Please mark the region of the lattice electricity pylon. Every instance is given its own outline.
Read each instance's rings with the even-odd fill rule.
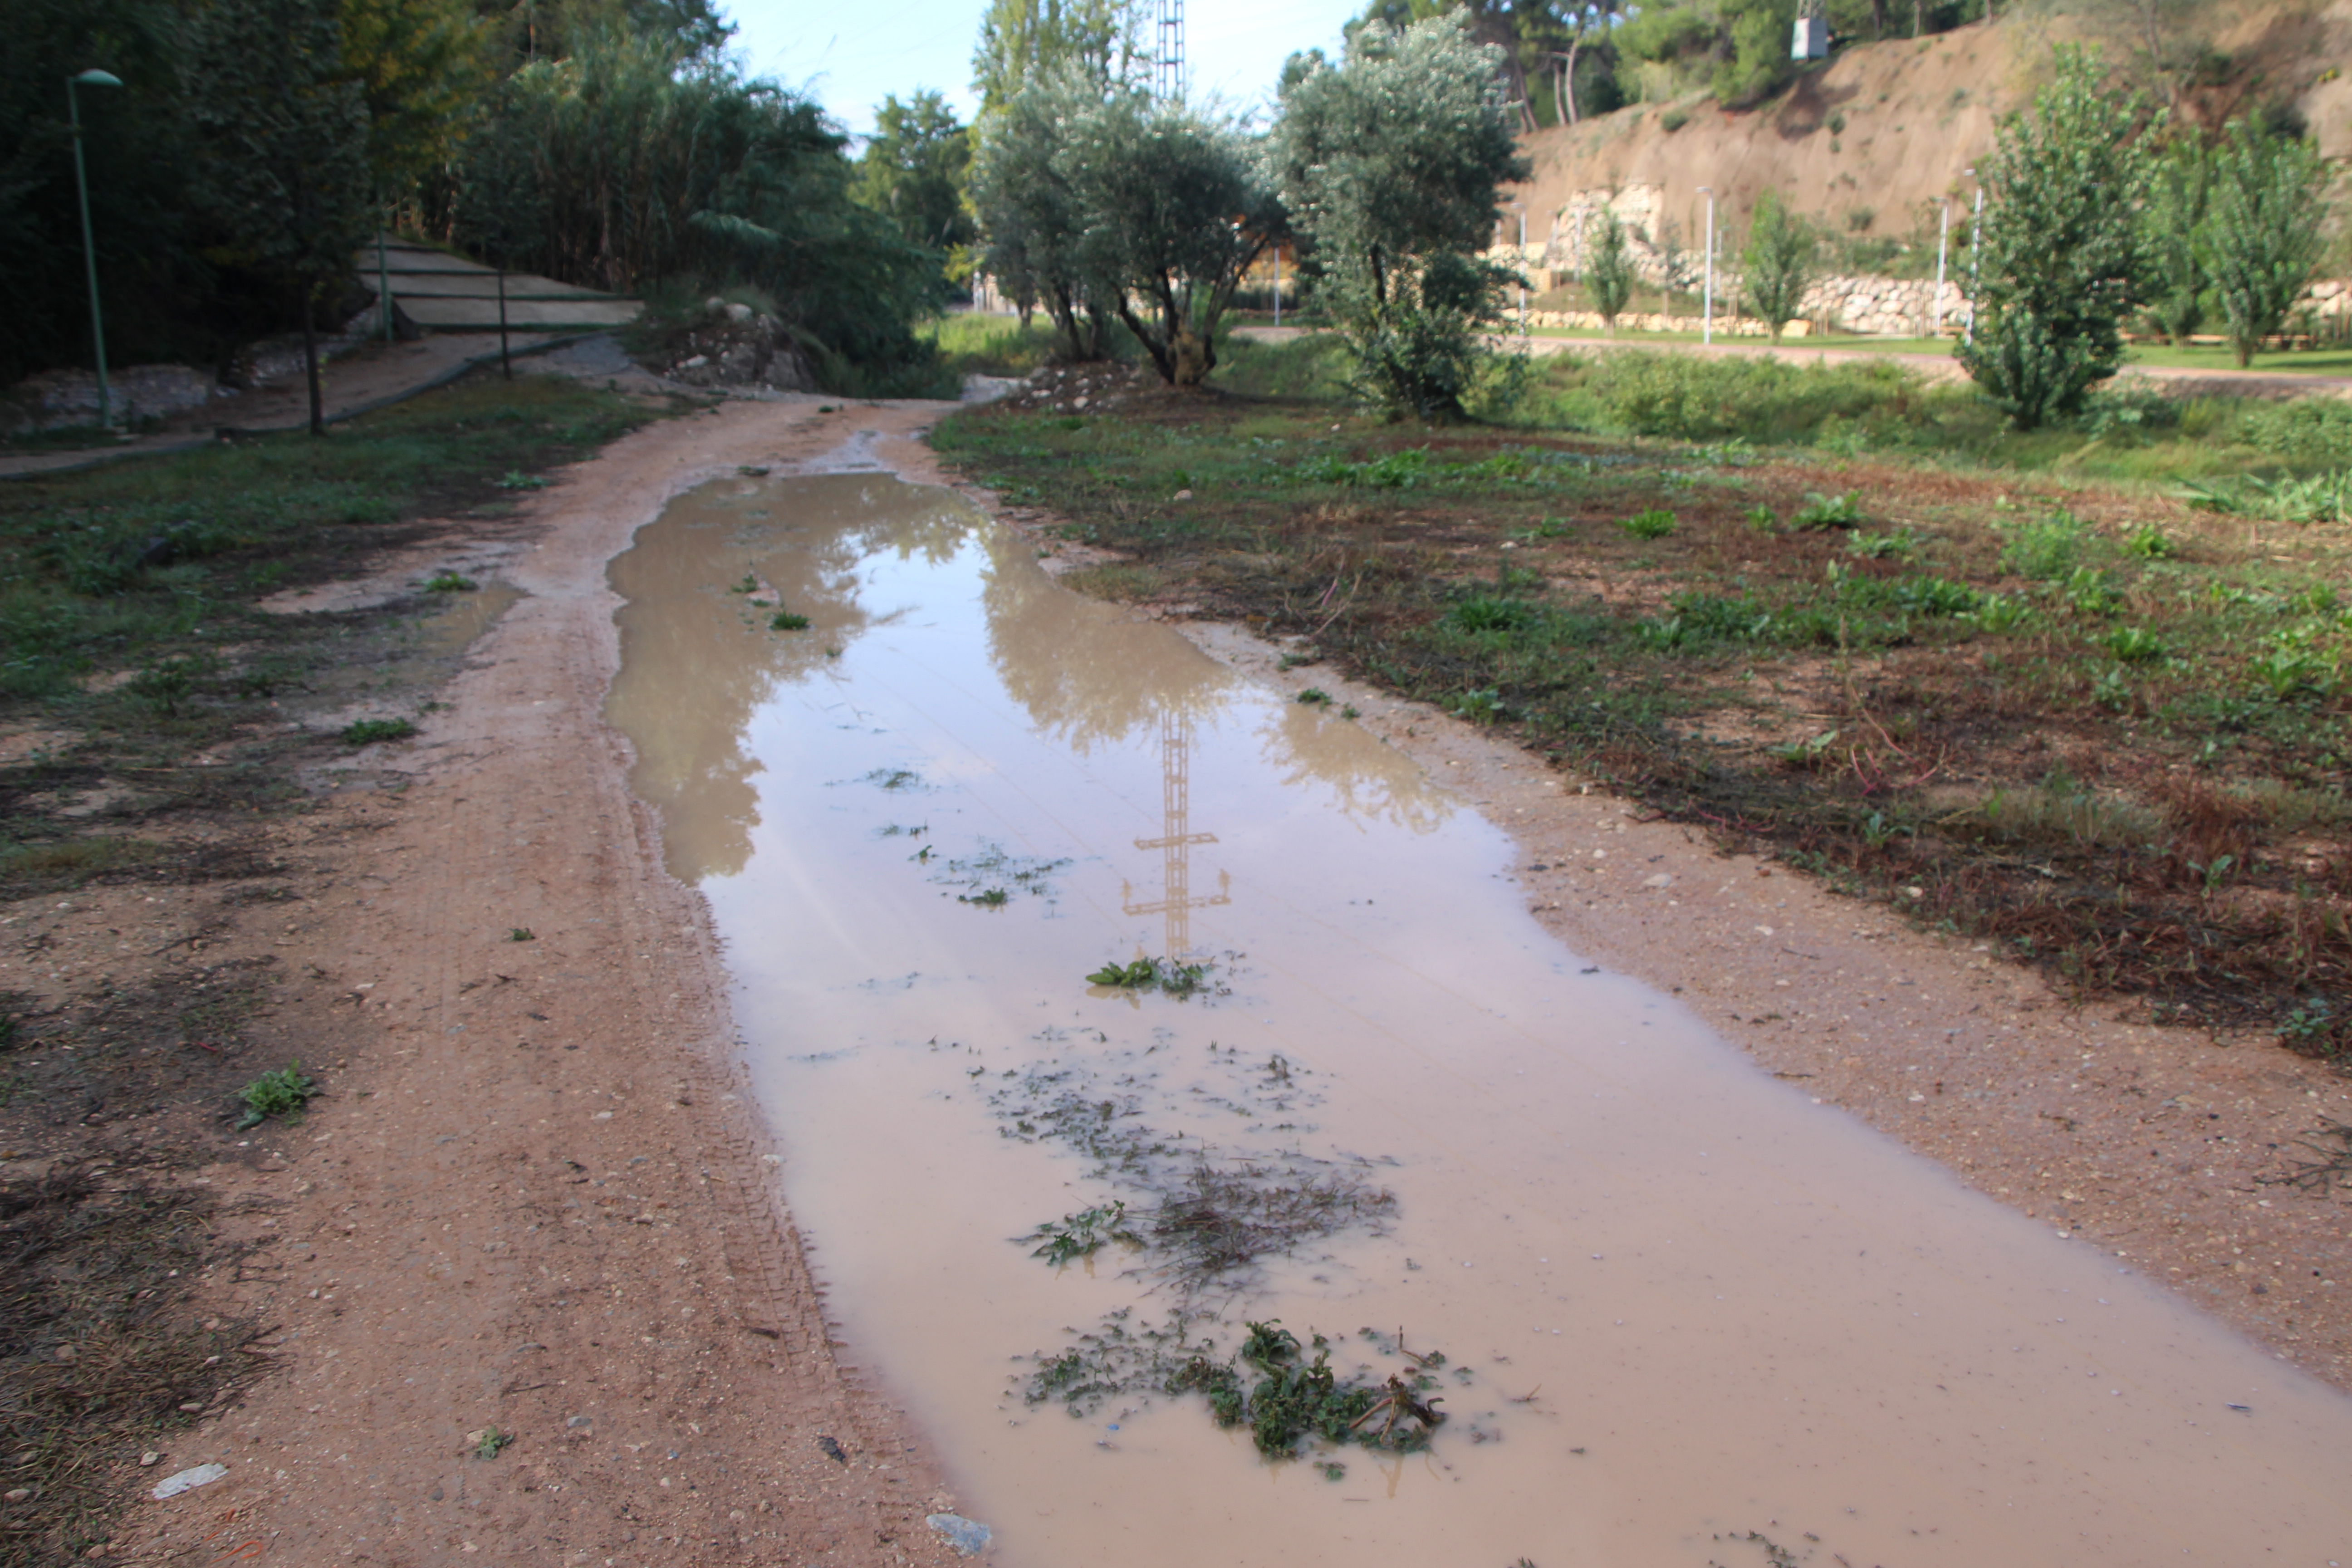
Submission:
[[[1160,0],[1154,57],[1154,94],[1163,102],[1180,104],[1184,100],[1186,74],[1183,0]]]
[[[1190,714],[1163,710],[1160,727],[1163,775],[1163,836],[1133,841],[1139,849],[1160,848],[1163,855],[1163,897],[1156,901],[1123,903],[1123,910],[1129,915],[1164,914],[1167,958],[1180,961],[1191,952],[1190,913],[1192,909],[1230,904],[1228,875],[1220,871],[1218,893],[1196,898],[1189,892],[1189,851],[1192,846],[1217,843],[1215,835],[1191,831],[1189,810],[1189,752],[1192,735]]]

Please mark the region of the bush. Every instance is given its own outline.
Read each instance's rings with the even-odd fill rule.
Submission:
[[[1831,418],[1852,419],[1901,409],[1921,395],[1916,378],[1900,367],[1878,363],[1803,365],[1766,359],[1714,359],[1671,353],[1611,353],[1580,367],[1581,389],[1591,394],[1605,427],[1635,435],[1694,440],[1738,437],[1759,443],[1810,440]],[[1569,367],[1545,367],[1555,375]]]
[[[2263,453],[2296,466],[2321,468],[2352,466],[2352,403],[2331,396],[2310,396],[2285,402],[2261,405],[2248,410],[2240,419],[2240,438]]]

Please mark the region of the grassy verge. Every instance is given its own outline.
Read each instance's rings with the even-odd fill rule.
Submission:
[[[426,589],[371,610],[286,617],[259,608],[272,592],[352,576],[381,553],[427,537],[495,532],[552,467],[583,457],[654,414],[625,398],[554,377],[479,378],[346,425],[327,439],[279,436],[0,486],[0,899],[16,921],[33,899],[107,884],[221,887],[207,919],[229,924],[233,906],[293,900],[265,829],[269,818],[306,808],[303,774],[350,748],[331,727],[354,700],[421,706],[455,659],[417,657],[414,627],[440,595]],[[269,960],[193,958],[150,984],[0,996],[0,1154],[15,1163],[0,1184],[0,1458],[10,1501],[0,1518],[0,1564],[67,1562],[108,1539],[124,1461],[214,1412],[262,1362],[243,1352],[256,1327],[206,1312],[198,1292],[238,1256],[215,1238],[211,1196],[173,1181],[173,1169],[236,1156],[234,1122],[260,1108],[238,1086],[290,1089],[282,1072],[257,1079],[250,1021],[269,1006]]]
[[[1350,419],[1317,387],[1336,373],[1330,344],[1243,346],[1221,396],[1149,399],[1107,418],[978,409],[949,421],[935,443],[975,478],[1061,514],[1069,537],[1126,552],[1137,569],[1097,574],[1098,590],[1191,603],[1301,644],[1300,652],[1511,733],[1541,754],[1596,773],[1647,804],[2095,990],[2137,995],[2162,1020],[2265,1025],[2297,1047],[2333,1057],[2352,1047],[2352,808],[2342,789],[2352,742],[2352,617],[2344,598],[2352,535],[2341,521],[2296,524],[2189,507],[2178,479],[2200,475],[2208,496],[2267,510],[2248,486],[2342,472],[2352,412],[2207,404],[2161,410],[2113,400],[2084,427],[2013,437],[1965,389],[1928,390],[1895,369],[1625,356],[1546,366],[1509,426],[1424,429]]]

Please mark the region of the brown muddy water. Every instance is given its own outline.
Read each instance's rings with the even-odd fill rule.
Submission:
[[[1023,544],[950,492],[859,471],[727,479],[679,499],[614,564],[624,659],[608,712],[637,746],[636,788],[663,813],[671,869],[706,893],[727,946],[748,1061],[785,1149],[784,1187],[851,1351],[927,1427],[998,1562],[1022,1568],[1351,1563],[1482,1568],[1734,1564],[2328,1564],[2352,1559],[2352,1406],[2099,1253],[1995,1205],[1854,1121],[1766,1077],[1667,997],[1583,963],[1527,914],[1506,835],[1344,717],[1241,680],[1170,630],[1060,589]],[[1277,1320],[1303,1341],[1319,1331],[1339,1377],[1411,1372],[1396,1347],[1445,1352],[1418,1384],[1447,1416],[1421,1453],[1312,1444],[1305,1460],[1268,1461],[1194,1394],[1157,1390],[1198,1346],[1231,1357],[1248,1321]],[[1174,953],[1209,967],[1186,998],[1088,984],[1102,964]],[[1120,1202],[1119,1238],[1061,1267],[1037,1257],[1040,1227]],[[777,598],[809,628],[772,630]]]

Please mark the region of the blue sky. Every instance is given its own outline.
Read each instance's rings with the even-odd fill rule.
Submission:
[[[919,87],[941,89],[967,121],[976,107],[970,91],[970,60],[986,0],[866,0],[820,6],[786,0],[727,0],[724,8],[738,27],[733,44],[751,72],[808,89],[852,132],[870,132],[875,110],[888,92],[905,98]],[[1237,106],[1270,100],[1284,58],[1292,51],[1318,46],[1336,56],[1342,25],[1362,6],[1357,0],[1186,0],[1187,47],[1193,97],[1218,96]]]

